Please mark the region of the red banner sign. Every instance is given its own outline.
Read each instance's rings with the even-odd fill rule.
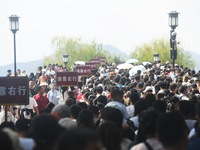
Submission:
[[[0,77],[0,104],[4,104],[27,105],[29,102],[29,81],[28,77]]]
[[[78,80],[78,73],[76,72],[57,72],[56,75],[56,82],[57,86],[67,85],[70,86],[77,86]]]
[[[91,60],[92,63],[100,64],[101,62],[99,58],[94,58],[92,59]]]
[[[99,60],[100,58],[100,62],[105,62],[106,60],[106,58],[104,57],[98,57]]]
[[[91,67],[89,66],[76,66],[76,71],[77,71],[79,76],[90,76],[91,74]]]
[[[90,66],[90,69],[93,70],[97,70],[97,65],[99,64],[92,62],[87,62],[86,61],[85,66]]]

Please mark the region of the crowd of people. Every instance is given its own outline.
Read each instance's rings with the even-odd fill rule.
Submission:
[[[116,63],[102,63],[96,71],[93,71],[91,76],[80,77],[77,86],[70,86],[64,85],[60,87],[56,86],[56,72],[65,70],[58,64],[53,64],[43,67],[38,67],[36,72],[29,75],[29,84],[30,96],[28,105],[14,106],[6,107],[2,106],[0,114],[0,142],[1,148],[8,150],[186,150],[195,150],[200,149],[200,73],[185,67],[176,65],[174,69],[169,62],[162,64],[159,62],[145,65],[146,70],[139,70],[134,74],[129,74],[129,69],[117,69]],[[22,74],[19,68],[17,76],[27,76],[24,70]],[[8,109],[7,120],[5,123],[5,109]],[[8,70],[8,76],[12,76],[11,70]],[[76,66],[72,69],[76,71]]]

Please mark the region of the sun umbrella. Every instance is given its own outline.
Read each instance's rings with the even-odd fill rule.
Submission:
[[[85,65],[85,62],[83,61],[78,61],[74,62],[76,65]]]
[[[149,62],[142,62],[142,63],[144,66],[153,64]]]
[[[120,64],[116,67],[119,69],[129,69],[135,67],[131,64],[125,63],[121,64]]]
[[[136,59],[130,59],[125,62],[130,64],[132,63],[135,63],[140,62]]]
[[[141,70],[141,74],[142,73],[147,69],[142,65],[137,65],[139,66],[134,66],[129,72],[130,77],[131,76],[133,76],[138,72],[136,71]]]

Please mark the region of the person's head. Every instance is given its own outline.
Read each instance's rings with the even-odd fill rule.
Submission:
[[[144,91],[143,91],[145,95],[148,94],[152,94],[153,92],[153,88],[150,86],[146,86]]]
[[[165,113],[167,109],[167,102],[164,100],[158,100],[154,101],[154,102],[152,106],[152,108],[160,112],[161,113]]]
[[[188,93],[188,87],[183,85],[179,87],[179,93],[186,94]]]
[[[90,94],[91,93],[87,92],[83,94],[83,98],[84,102],[88,102],[89,101],[88,98]]]
[[[172,148],[176,149],[181,150],[186,148],[187,141],[188,131],[186,124],[183,117],[180,113],[175,111],[176,112],[170,112],[162,114],[157,121],[156,125],[157,135],[158,133],[158,138],[165,148]]]
[[[123,134],[121,129],[116,123],[109,121],[105,121],[105,122],[101,124],[97,131],[99,137],[105,149],[110,150],[121,150],[121,143],[123,139]]]
[[[170,86],[170,91],[174,93],[176,93],[178,89],[178,85],[176,83],[172,83]]]
[[[88,105],[84,102],[78,102],[77,105],[81,107],[83,110],[88,109]]]
[[[114,122],[119,126],[121,127],[122,125],[123,119],[123,115],[121,111],[119,109],[111,107],[107,107],[103,108],[100,112],[100,117],[104,123],[104,121],[110,121]]]
[[[75,104],[74,100],[71,98],[67,98],[65,102],[65,106],[66,104],[69,108],[70,107]]]
[[[51,83],[50,88],[53,92],[54,91],[56,87],[56,84],[55,83]]]
[[[29,119],[21,118],[17,120],[15,125],[16,131],[17,132],[19,136],[25,136],[28,130],[30,129],[31,125],[31,121]]]
[[[56,150],[99,150],[99,141],[97,137],[97,136],[93,130],[90,130],[86,128],[73,128],[69,130],[67,130],[60,136],[56,145]]]
[[[144,99],[147,105],[147,107],[151,107],[154,101],[156,101],[156,98],[154,94],[150,93],[149,93],[145,95]]]
[[[57,119],[53,116],[49,114],[45,114],[38,116],[33,118],[33,119],[31,122],[31,127],[28,133],[28,137],[29,137],[33,138],[36,143],[36,148],[34,149],[41,149],[45,150],[50,149],[55,146],[56,141],[59,136],[64,130],[64,128],[59,125]]]
[[[129,93],[128,96],[132,104],[133,104],[139,100],[140,99],[139,92],[138,94],[137,90],[133,89],[130,91],[130,95]]]
[[[179,98],[175,96],[172,96],[169,100],[169,111],[178,111],[179,107],[178,105],[179,101]]]
[[[7,128],[8,128],[14,131],[16,130],[14,122],[10,121],[5,121],[0,124],[0,129]]]
[[[82,110],[82,108],[78,105],[72,105],[70,108],[71,113],[71,117],[74,119],[77,119],[79,114]]]
[[[141,99],[142,100],[137,101],[134,106],[135,109],[134,116],[137,116],[138,115],[145,110],[147,110],[147,104],[145,100]]]
[[[166,84],[165,81],[161,81],[158,83],[161,89],[165,89],[166,88]]]
[[[118,101],[122,102],[123,100],[123,94],[124,96],[123,90],[120,89],[116,87],[114,88],[113,88],[111,92],[111,96],[112,100],[117,101]]]
[[[67,95],[69,96],[67,97],[74,98],[74,92],[72,91],[68,91]]]
[[[183,115],[185,118],[186,119],[188,119],[190,117],[191,111],[191,102],[186,100],[181,100],[183,101],[179,101],[179,110]]]
[[[146,141],[147,138],[151,138],[156,136],[156,121],[158,117],[159,113],[158,112],[154,110],[149,110],[151,111],[146,111],[142,112],[139,116],[139,125],[137,137],[137,143],[143,142]]]
[[[70,117],[71,114],[70,109],[67,105],[63,104],[59,104],[57,105],[52,109],[51,114],[52,114],[58,117],[58,119],[68,117]]]
[[[103,90],[102,86],[97,86],[95,89],[96,93],[98,94],[102,94]]]
[[[87,110],[83,110],[79,113],[77,121],[79,127],[84,127],[92,129],[94,129],[95,126],[94,121],[94,117],[92,112],[86,109]]]
[[[46,89],[42,86],[39,86],[38,89],[38,93],[42,95],[43,93],[44,95],[45,90]]]

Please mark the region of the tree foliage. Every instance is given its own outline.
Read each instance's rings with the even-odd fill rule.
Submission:
[[[63,59],[63,54],[68,54],[69,56],[68,61],[69,59],[67,66],[72,66],[72,64],[76,61],[82,61],[89,62],[92,58],[101,57],[105,57],[107,53],[107,52],[103,50],[101,45],[94,42],[89,43],[85,43],[80,40],[82,39],[75,39],[71,38],[67,39],[68,38],[61,36],[59,36],[52,39],[52,45],[55,50],[55,53],[50,56],[48,56],[44,58],[44,62],[46,65],[49,64],[56,64],[56,63],[60,64],[64,64]]]
[[[161,63],[165,63],[166,61],[170,61],[172,64],[172,60],[170,58],[170,45],[169,40],[167,40],[163,38],[159,39],[158,39],[151,41],[153,42],[147,43],[141,44],[141,45],[136,47],[135,50],[130,53],[131,58],[135,58],[139,60],[139,62],[150,61],[148,62],[153,62],[153,56],[156,52],[157,53],[159,54],[159,58],[161,61]],[[194,68],[195,63],[193,62],[195,61],[191,60],[191,55],[187,52],[183,50],[184,49],[179,46],[178,45],[177,52],[177,58],[175,61],[176,64],[186,66],[184,67]]]
[[[45,65],[52,64],[56,64],[56,63],[65,65],[64,64],[63,59],[63,54],[68,54],[69,56],[68,61],[69,59],[67,66],[69,67],[68,68],[72,66],[75,61],[83,61],[88,62],[93,58],[101,57],[105,57],[108,63],[109,62],[113,62],[118,63],[123,62],[123,59],[115,54],[110,54],[108,51],[104,50],[103,49],[102,44],[98,44],[95,42],[94,41],[90,43],[83,42],[81,39],[67,38],[63,36],[57,36],[52,39],[52,45],[55,50],[55,53],[49,56],[44,57],[44,63]]]

